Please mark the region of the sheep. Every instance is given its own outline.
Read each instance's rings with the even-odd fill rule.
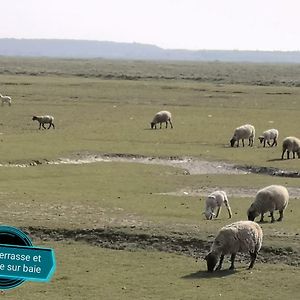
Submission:
[[[33,121],[36,120],[39,122],[39,129],[41,129],[41,125],[44,129],[46,129],[45,125],[45,124],[49,124],[48,128],[47,129],[50,129],[51,125],[55,130],[55,126],[53,122],[54,121],[54,117],[49,115],[44,115],[46,116],[33,116],[32,119]]]
[[[6,103],[10,106],[11,106],[12,100],[10,96],[3,96],[1,93],[0,95],[2,102],[1,106],[2,105],[3,107],[4,103]]]
[[[297,153],[299,159],[300,157],[300,139],[290,136],[291,137],[287,137],[283,140],[282,147],[282,154],[281,159],[284,159],[284,154],[286,150],[287,152],[287,159],[289,159],[289,155],[291,151],[293,154],[293,159],[295,159],[295,153]]]
[[[242,143],[244,148],[244,139],[249,139],[249,146],[253,146],[255,135],[255,127],[249,124],[245,124],[235,129],[234,134],[231,140],[230,141],[231,147],[234,147],[235,142],[237,142],[237,147],[239,147],[239,140],[242,139]]]
[[[232,217],[232,213],[231,210],[226,193],[223,191],[216,191],[207,196],[205,210],[203,214],[205,215],[207,220],[211,220],[213,217],[217,218],[221,210],[221,207],[223,203],[224,203],[228,211],[229,217],[230,218]],[[217,208],[217,214],[214,213],[215,208]]]
[[[275,210],[278,210],[280,215],[277,221],[282,221],[283,217],[283,212],[287,206],[289,199],[289,195],[288,191],[284,186],[278,185],[272,185],[265,187],[257,192],[254,202],[252,203],[247,212],[248,220],[253,221],[260,213],[261,215],[260,222],[263,222],[264,217],[264,213],[270,211],[271,222],[273,223],[275,220],[273,215]]]
[[[168,121],[170,124],[171,128],[173,128],[172,119],[171,113],[168,111],[161,111],[157,113],[156,113],[151,123],[151,129],[155,128],[156,130],[156,124],[159,123],[160,123],[160,130],[162,127],[162,123],[166,122],[166,129],[168,126]]]
[[[279,135],[278,130],[273,128],[274,129],[271,129],[264,131],[262,135],[258,137],[259,140],[261,144],[264,143],[263,146],[264,148],[266,144],[267,141],[267,143],[270,147],[277,146],[277,142],[278,136]],[[273,143],[271,144],[270,145],[270,140],[273,140]]]
[[[221,270],[223,261],[226,254],[231,254],[231,264],[229,270],[234,270],[234,263],[237,252],[245,253],[249,252],[251,259],[248,269],[252,269],[255,263],[256,258],[258,253],[261,248],[262,244],[263,234],[261,227],[257,223],[250,221],[239,221],[228,225],[221,228],[216,237],[214,241],[210,251],[205,258],[207,262],[207,268],[208,272],[213,272],[219,258],[219,263],[215,270]]]

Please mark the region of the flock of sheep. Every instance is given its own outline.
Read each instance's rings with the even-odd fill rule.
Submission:
[[[230,142],[232,148],[236,144],[238,148],[241,139],[243,147],[245,146],[244,141],[246,139],[248,139],[249,143],[248,145],[252,147],[254,145],[255,133],[255,126],[248,124],[246,124],[236,128]],[[282,155],[281,157],[283,160],[285,152],[287,152],[287,158],[290,159],[290,153],[292,153],[294,159],[296,152],[299,159],[300,157],[300,139],[293,136],[289,136],[284,139],[282,145]],[[168,111],[161,111],[156,113],[151,122],[151,129],[157,129],[156,125],[160,123],[160,129],[162,128],[162,124],[165,123],[167,128],[169,123],[172,129],[173,128],[172,117],[171,113]],[[258,138],[265,148],[267,142],[270,147],[277,146],[277,142],[279,134],[278,130],[273,128],[265,131]]]
[[[269,211],[272,223],[275,221],[274,216],[274,211],[278,210],[280,215],[277,221],[283,220],[283,212],[288,205],[289,197],[288,191],[285,187],[277,185],[270,185],[258,191],[254,201],[249,208],[247,212],[248,220],[236,222],[221,228],[216,237],[209,253],[205,258],[207,262],[207,268],[209,272],[221,269],[223,261],[225,255],[231,254],[231,263],[230,270],[234,269],[234,263],[237,252],[248,252],[251,258],[251,262],[248,268],[251,269],[254,265],[258,252],[261,249],[263,234],[261,227],[254,221],[257,216],[261,215],[260,222],[263,222],[264,214]],[[207,196],[204,214],[207,219],[210,220],[217,218],[221,210],[221,206],[224,204],[228,211],[229,219],[233,216],[226,193],[223,191],[216,191]],[[249,124],[235,128],[233,136],[230,141],[232,148],[236,143],[238,148],[241,139],[244,148],[244,140],[248,138],[249,146],[253,146],[255,135],[255,127]],[[283,140],[282,149],[282,160],[286,151],[288,160],[291,151],[294,159],[296,153],[300,159],[300,140],[295,137],[287,137]],[[156,113],[151,123],[151,129],[157,129],[156,125],[159,124],[161,129],[164,122],[167,128],[169,123],[173,129],[172,116],[169,111],[161,111]],[[274,129],[268,129],[258,138],[265,148],[266,142],[270,147],[277,146],[278,130]],[[53,116],[45,115],[47,116],[33,116],[31,120],[39,122],[39,129],[43,128],[45,129],[55,128]],[[6,102],[11,107],[11,97],[0,95],[3,106]],[[44,125],[49,124],[47,128]],[[219,259],[218,267],[216,266]]]
[[[276,221],[282,221],[283,217],[283,213],[287,206],[289,201],[289,195],[288,191],[284,186],[278,185],[270,185],[258,191],[253,202],[247,211],[248,220],[239,221],[225,226],[220,229],[213,243],[210,251],[205,258],[207,265],[207,270],[210,272],[221,269],[225,255],[231,254],[231,264],[229,269],[233,271],[236,254],[239,252],[249,253],[251,260],[248,270],[253,268],[259,251],[262,245],[263,233],[261,227],[253,220],[260,215],[260,222],[264,222],[264,214],[270,212],[271,222],[275,222],[274,211],[279,211],[279,217]],[[216,191],[207,196],[204,214],[207,220],[211,220],[218,217],[223,203],[228,211],[229,218],[232,218],[232,211],[225,191]],[[235,129],[230,142],[231,148],[236,144],[238,148],[241,139],[243,147],[245,146],[244,141],[246,138],[249,142],[249,146],[253,147],[255,136],[255,129],[253,125],[245,124]],[[291,151],[294,159],[296,153],[300,159],[300,140],[295,137],[287,137],[283,140],[282,147],[282,160],[286,151],[288,160]],[[270,129],[265,131],[258,138],[265,148],[267,143],[270,147],[277,146],[279,133],[277,129]],[[159,111],[154,117],[151,123],[151,127],[156,129],[156,125],[159,124],[161,129],[164,122],[167,128],[169,123],[173,129],[172,116],[169,111]]]

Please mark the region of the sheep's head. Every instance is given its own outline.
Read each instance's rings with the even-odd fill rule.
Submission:
[[[37,120],[37,118],[38,117],[34,116],[33,115],[32,120]]]
[[[254,220],[259,214],[259,212],[254,208],[253,203],[248,210],[247,213],[249,222],[250,221],[254,221]]]
[[[205,259],[207,263],[207,271],[209,272],[213,272],[218,260],[217,256],[211,252],[205,257]]]
[[[215,218],[215,213],[214,213],[211,211],[204,211],[203,213],[208,221],[209,220],[211,220],[214,216]]]
[[[236,141],[237,140],[233,137],[230,141],[231,147],[233,147]]]
[[[263,136],[259,136],[258,138],[261,144],[264,140],[264,137]]]
[[[156,123],[152,122],[150,123],[151,125],[151,129],[155,128]]]

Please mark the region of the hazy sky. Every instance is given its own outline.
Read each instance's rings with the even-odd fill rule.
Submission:
[[[154,44],[164,48],[207,49],[271,50],[300,50],[300,0],[295,0],[1,0],[1,15],[0,38],[41,38],[80,39]]]

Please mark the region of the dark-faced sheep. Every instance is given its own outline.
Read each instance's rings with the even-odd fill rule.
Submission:
[[[234,145],[237,141],[237,147],[239,147],[239,141],[242,140],[243,148],[244,146],[244,139],[248,139],[249,141],[249,146],[253,146],[255,135],[255,127],[249,124],[245,124],[235,129],[232,139],[230,141],[231,147],[234,147]]]
[[[172,120],[172,116],[170,112],[168,111],[161,111],[157,113],[156,113],[151,123],[151,129],[155,128],[156,130],[156,124],[159,123],[160,125],[160,130],[162,127],[162,123],[166,123],[166,129],[168,126],[168,121],[170,124],[171,128],[173,128]]]
[[[288,191],[284,186],[278,185],[270,185],[258,191],[255,197],[254,201],[249,208],[247,212],[248,220],[254,221],[257,216],[261,215],[260,222],[264,222],[264,215],[266,212],[270,212],[271,222],[275,222],[274,215],[274,211],[278,210],[280,215],[277,221],[281,221],[283,218],[283,213],[288,204],[289,200],[289,195]]]
[[[209,254],[204,258],[207,262],[207,268],[208,272],[213,272],[219,259],[219,263],[215,270],[221,270],[223,262],[225,255],[231,254],[231,264],[229,269],[232,270],[236,267],[234,265],[236,254],[239,252],[245,253],[249,253],[251,258],[250,264],[248,268],[249,269],[253,268],[258,253],[262,245],[263,233],[261,227],[257,223],[250,221],[239,221],[223,227],[222,227],[218,233],[214,241]]]
[[[53,122],[54,121],[54,117],[49,115],[44,115],[46,116],[33,116],[32,121],[37,120],[39,123],[39,128],[40,130],[42,126],[45,129],[50,129],[50,127],[54,127],[52,128],[55,129],[55,126]],[[48,128],[45,127],[45,124],[49,124]]]

